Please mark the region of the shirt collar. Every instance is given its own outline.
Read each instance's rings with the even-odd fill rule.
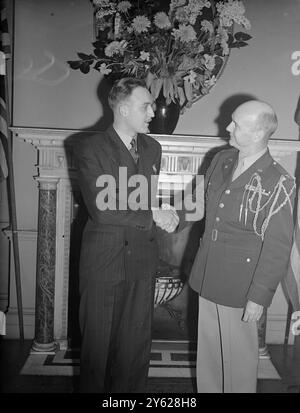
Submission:
[[[131,137],[125,134],[121,131],[115,128],[114,128],[117,134],[118,134],[120,138],[123,142],[125,146],[129,149],[131,148],[131,143],[132,139],[138,140],[137,139],[137,135],[135,136],[131,136]]]
[[[238,161],[238,162],[242,162],[244,169],[246,169],[249,167],[265,153],[266,153],[268,148],[267,147],[262,150],[258,152],[253,155],[248,156],[240,158],[240,155]]]

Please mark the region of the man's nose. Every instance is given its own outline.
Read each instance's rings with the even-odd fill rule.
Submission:
[[[226,128],[227,131],[230,132],[232,131],[232,122],[228,124]]]
[[[148,113],[151,118],[152,118],[156,115],[155,114],[153,109],[150,105]]]

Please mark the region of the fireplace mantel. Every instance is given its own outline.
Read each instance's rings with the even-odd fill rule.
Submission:
[[[73,160],[72,145],[85,134],[95,134],[97,131],[11,127],[14,138],[24,141],[34,146],[38,152],[37,175],[33,178],[38,182],[39,190],[39,214],[42,218],[38,223],[36,283],[39,297],[35,306],[35,347],[37,351],[52,351],[55,347],[55,343],[59,343],[61,348],[67,347],[68,331],[68,300],[69,266],[70,227],[72,220],[72,214],[73,192],[76,187],[76,172]],[[177,183],[178,188],[182,188],[182,175],[185,176],[184,185],[198,173],[204,158],[211,150],[226,144],[225,140],[219,137],[187,135],[151,135],[161,143],[163,152],[161,170],[159,181],[160,189],[168,182]],[[272,155],[278,161],[287,156],[294,155],[300,151],[300,141],[273,139],[269,143],[269,148]],[[45,325],[45,320],[40,319],[45,312],[53,312],[47,318],[52,326]],[[54,257],[49,256],[47,249],[51,246]],[[46,238],[51,234],[51,240]],[[49,224],[49,228],[44,227]]]
[[[85,131],[65,129],[53,129],[12,127],[11,129],[15,137],[31,144],[39,150],[39,162],[37,166],[39,175],[47,177],[58,177],[62,179],[76,179],[75,169],[72,154],[72,145],[85,135],[98,133],[95,131]],[[162,165],[160,177],[160,182],[172,179],[172,175],[185,174],[196,175],[198,172],[204,156],[211,150],[218,147],[226,145],[226,138],[197,135],[153,135],[152,136],[161,143],[163,153],[162,160]],[[269,148],[272,156],[278,161],[282,158],[286,156],[292,155],[300,151],[300,142],[293,140],[270,139]]]

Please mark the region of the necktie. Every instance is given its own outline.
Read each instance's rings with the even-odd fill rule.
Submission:
[[[131,147],[130,147],[129,151],[131,154],[136,164],[138,162],[139,156],[137,149],[137,142],[136,138],[133,138],[130,143]]]
[[[238,161],[238,164],[234,172],[232,177],[232,181],[233,181],[239,177],[243,172],[245,168],[245,161],[246,160],[242,159]]]

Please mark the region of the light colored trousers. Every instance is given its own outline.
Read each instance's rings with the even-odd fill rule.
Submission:
[[[258,348],[258,340],[257,323],[248,323],[242,321],[243,309],[224,306],[216,304],[199,296],[198,344],[197,353],[197,367],[196,372],[198,393],[255,393],[256,389],[259,357]]]

